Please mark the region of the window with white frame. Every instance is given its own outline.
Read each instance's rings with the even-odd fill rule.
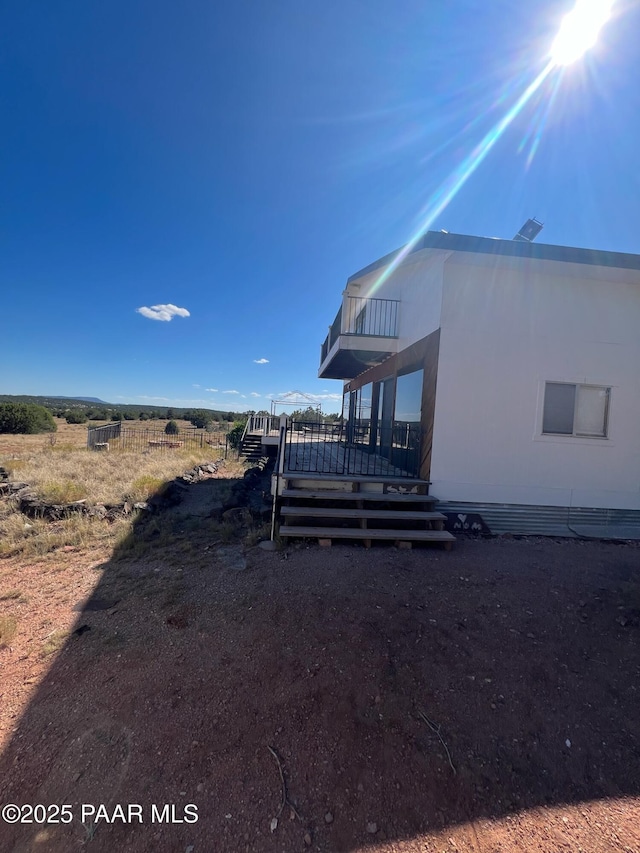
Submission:
[[[542,433],[549,435],[560,435],[582,437],[607,438],[608,427],[610,388],[601,386],[553,382],[546,382],[545,386]]]

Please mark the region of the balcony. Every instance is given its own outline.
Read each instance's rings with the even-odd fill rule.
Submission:
[[[360,297],[345,295],[340,309],[321,348],[319,378],[336,379],[351,379],[368,368],[384,360],[397,351],[397,346],[399,311],[399,300],[394,300]]]

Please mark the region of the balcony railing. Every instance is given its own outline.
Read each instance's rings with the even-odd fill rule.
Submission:
[[[353,335],[374,337],[397,338],[398,332],[399,300],[393,300],[363,297],[347,296],[339,310],[321,349],[321,364],[324,362],[329,352],[340,335]]]
[[[398,334],[398,312],[399,300],[394,300],[347,296],[346,301],[342,334],[395,338]]]

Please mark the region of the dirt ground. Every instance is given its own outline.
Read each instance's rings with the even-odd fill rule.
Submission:
[[[536,539],[459,540],[453,550],[295,546],[279,553],[212,541],[203,519],[180,532],[169,547],[149,547],[135,558],[119,560],[104,552],[67,550],[38,561],[0,560],[0,614],[16,618],[17,632],[9,647],[0,650],[0,804],[69,805],[70,824],[0,824],[0,851],[206,853],[213,851],[377,851],[381,853],[534,851],[538,853],[640,851],[640,627],[640,549],[637,545]],[[138,804],[129,823],[121,821],[116,805]],[[81,804],[105,805],[102,820],[81,811]]]

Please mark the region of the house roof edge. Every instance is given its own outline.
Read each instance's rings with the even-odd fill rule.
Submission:
[[[407,254],[407,258],[424,249],[433,249],[511,257],[520,257],[539,260],[547,260],[633,270],[640,270],[640,255],[628,253],[572,247],[567,246],[464,235],[443,232],[427,231],[416,243]],[[387,267],[404,251],[403,247],[382,257],[350,276],[347,280],[347,284],[373,272]]]

